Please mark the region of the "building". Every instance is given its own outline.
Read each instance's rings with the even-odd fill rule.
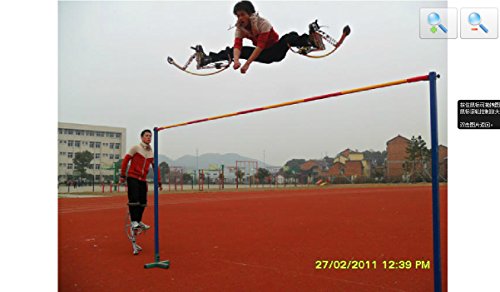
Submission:
[[[405,163],[410,163],[406,161],[408,157],[407,149],[410,143],[410,140],[400,135],[399,135],[387,141],[386,175],[385,175],[387,179],[394,181],[409,179],[411,179],[411,174],[406,173],[405,167]],[[441,179],[447,179],[447,158],[448,148],[443,145],[439,145],[438,149],[439,157],[439,170]],[[431,159],[429,159],[428,163],[421,164],[418,160],[414,166],[410,164],[409,168],[413,167],[417,173],[421,173],[425,175],[430,179],[431,171]]]
[[[87,151],[93,154],[94,159],[91,162],[90,168],[87,173],[94,176],[95,181],[99,182],[112,179],[114,174],[114,163],[119,161],[125,154],[126,129],[124,128],[83,124],[67,123],[58,122],[58,178],[60,182],[68,181],[74,174],[74,168],[73,159],[76,153]]]
[[[368,178],[372,176],[371,175],[372,170],[370,161],[365,159],[364,154],[361,152],[351,150],[348,148],[341,152],[335,157],[333,166],[328,170],[328,176],[330,180],[336,177],[345,177],[349,179],[354,179],[362,177]]]
[[[344,174],[347,177],[357,178],[363,175],[363,166],[361,161],[348,161],[345,163]]]
[[[443,179],[447,180],[448,176],[447,177],[448,163],[448,147],[447,147],[443,145],[439,145],[438,151],[439,153],[439,167],[440,175],[441,179]]]
[[[402,179],[405,172],[404,168],[404,164],[407,159],[407,150],[410,140],[400,135],[399,135],[386,142],[387,159],[386,160],[386,172],[385,174],[388,179],[394,179],[398,180]]]

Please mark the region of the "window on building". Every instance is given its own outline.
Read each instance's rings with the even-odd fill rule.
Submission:
[[[120,158],[119,154],[116,154],[115,157],[115,159],[119,159]]]
[[[97,133],[96,131],[96,136],[100,137],[104,137],[104,132],[100,131],[98,131]]]
[[[94,169],[94,164],[90,164],[89,169]]]
[[[118,138],[122,137],[121,136],[121,133],[115,133],[115,137]]]
[[[86,136],[93,136],[96,134],[94,133],[96,132],[92,131],[88,130],[90,131],[86,131]]]
[[[114,133],[110,132],[109,133],[109,137],[113,138],[115,135]]]
[[[94,156],[95,159],[99,159],[100,157],[100,153],[95,153]]]
[[[68,143],[67,143],[69,147],[73,147],[74,143],[74,141],[72,140],[68,140]]]
[[[89,142],[89,146],[90,148],[94,148],[95,146],[95,142]]]
[[[69,132],[69,130],[67,129],[63,129],[63,133],[66,134],[70,133]]]
[[[67,155],[68,153],[68,158],[73,158],[73,152],[68,152]]]
[[[120,149],[120,143],[116,143],[115,145],[115,149]]]
[[[62,144],[63,142],[63,140],[59,140],[59,143]]]
[[[68,129],[68,133],[69,135],[73,135],[74,131],[73,129]]]
[[[75,141],[75,147],[80,147],[81,145],[81,141]]]
[[[59,128],[58,129],[59,134],[63,134],[63,129]]]
[[[95,147],[97,148],[101,148],[101,142],[95,142]]]
[[[100,164],[95,164],[95,169],[100,169]]]
[[[84,131],[82,130],[75,130],[75,134],[79,136],[83,135]]]
[[[114,148],[114,143],[109,143],[109,148],[112,149]]]
[[[69,163],[67,165],[67,169],[73,169],[73,164]]]

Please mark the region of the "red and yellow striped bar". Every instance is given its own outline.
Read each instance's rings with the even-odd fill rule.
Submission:
[[[246,114],[261,111],[282,107],[324,99],[349,94],[371,90],[381,88],[404,84],[407,83],[412,83],[422,81],[429,81],[429,75],[420,76],[394,81],[368,86],[347,90],[337,92],[323,95],[306,98],[272,105],[226,114],[185,122],[161,127],[157,127],[157,131],[164,130],[179,127],[225,118]]]

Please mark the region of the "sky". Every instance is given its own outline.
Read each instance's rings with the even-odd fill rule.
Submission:
[[[447,146],[447,40],[419,39],[419,9],[426,7],[445,7],[447,2],[408,2],[398,1],[376,2],[281,2],[253,1],[257,11],[271,23],[280,36],[291,31],[306,32],[309,23],[317,19],[336,40],[347,23],[353,31],[339,50],[327,58],[311,59],[291,53],[281,62],[269,65],[253,63],[246,75],[231,69],[210,77],[190,76],[166,63],[167,55],[183,64],[192,53],[190,46],[202,44],[206,51],[218,51],[233,43],[234,30],[227,30],[236,21],[231,11],[235,2],[177,2],[59,2],[59,96],[58,121],[124,127],[127,131],[127,148],[139,142],[139,134],[142,129],[182,122],[343,90],[426,74],[430,71],[438,71],[442,77],[438,82],[439,143]],[[190,153],[235,153],[262,160],[264,155],[268,164],[281,165],[291,158],[320,158],[325,155],[334,156],[345,148],[364,150],[385,150],[386,142],[398,134],[408,137],[419,134],[430,144],[430,129],[428,84],[421,82],[344,96],[168,130],[160,131],[160,153],[174,159]]]

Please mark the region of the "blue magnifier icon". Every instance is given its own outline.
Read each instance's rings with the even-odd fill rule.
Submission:
[[[441,21],[440,17],[438,13],[433,12],[428,15],[428,23],[433,26],[437,26],[436,25],[445,33],[448,31],[446,27],[440,23]]]
[[[482,24],[481,23],[481,17],[478,13],[474,12],[469,15],[468,20],[471,25],[475,26],[479,25],[480,28],[486,33],[488,33],[489,30]]]

